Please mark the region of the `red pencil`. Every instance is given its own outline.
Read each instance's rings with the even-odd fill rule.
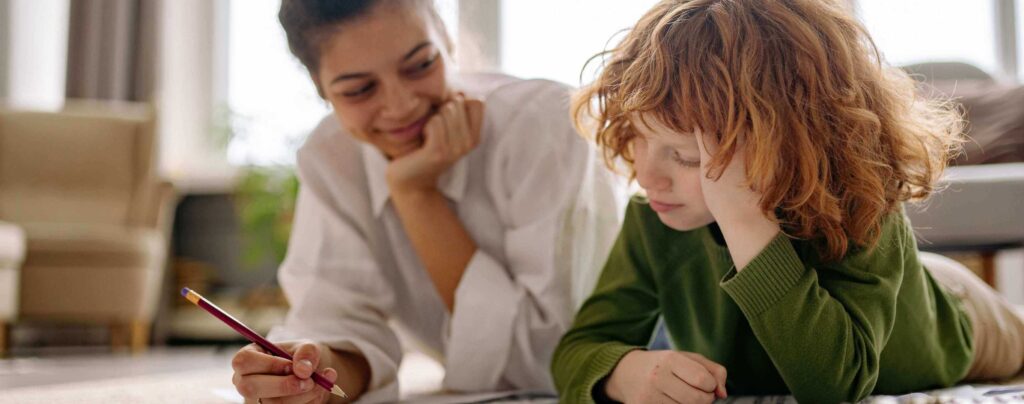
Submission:
[[[291,355],[267,340],[251,329],[200,295],[186,287],[181,290],[181,293],[186,299],[204,309],[208,312],[222,321],[250,341],[258,345],[272,354],[279,357],[289,360],[293,359]],[[344,398],[347,397],[346,393],[338,386],[334,384],[319,374],[314,372],[311,377],[315,383],[334,394]]]

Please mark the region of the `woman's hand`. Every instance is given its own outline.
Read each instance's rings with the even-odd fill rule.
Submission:
[[[718,151],[717,141],[713,137],[698,130],[695,134],[701,155],[701,186],[706,205],[722,231],[735,265],[738,271],[743,269],[779,234],[780,228],[776,220],[765,215],[760,206],[761,194],[750,187],[746,172],[746,167],[742,144],[717,179],[709,178],[711,157]]]
[[[423,130],[425,139],[422,147],[389,163],[386,176],[391,192],[398,193],[436,189],[438,178],[449,168],[478,145],[483,117],[484,105],[481,100],[467,99],[459,93],[451,100],[441,105],[436,114],[428,120]]]
[[[232,380],[239,394],[243,396],[248,404],[259,401],[264,404],[279,403],[326,403],[330,398],[330,392],[316,385],[311,378],[314,371],[318,372],[328,380],[334,382],[339,374],[334,369],[329,367],[331,352],[329,348],[321,344],[309,341],[297,341],[276,344],[294,357],[291,361],[270,354],[253,343],[240,349],[231,360],[234,373]]]
[[[728,395],[725,388],[727,372],[724,367],[696,353],[672,351],[652,351],[636,350],[625,355],[609,376],[605,385],[605,394],[618,402],[631,403],[711,403],[717,398],[724,398]]]

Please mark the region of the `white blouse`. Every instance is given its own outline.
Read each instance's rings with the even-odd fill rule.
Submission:
[[[385,176],[387,160],[378,150],[347,135],[333,116],[325,117],[298,152],[298,171],[301,185],[287,256],[279,271],[279,280],[291,307],[284,324],[271,330],[271,340],[309,338],[340,350],[358,351],[367,358],[372,374],[363,402],[385,402],[398,400],[397,370],[403,348],[389,322],[401,327],[447,368],[442,387],[454,391],[536,390],[554,392],[548,366],[552,353],[582,299],[588,296],[619,228],[621,199],[614,179],[604,168],[593,147],[573,130],[568,110],[570,88],[552,81],[519,79],[497,74],[460,75],[457,86],[470,95],[485,100],[485,112],[480,144],[442,176],[438,185],[478,247],[457,287],[453,312],[449,314],[414,250],[390,201]]]

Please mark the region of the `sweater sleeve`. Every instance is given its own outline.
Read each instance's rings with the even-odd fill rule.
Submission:
[[[641,218],[634,203],[629,205],[625,222],[592,295],[585,301],[576,316],[573,326],[562,338],[555,351],[552,363],[552,372],[560,397],[560,403],[595,403],[595,397],[594,390],[611,372],[623,356],[630,351],[644,348],[648,342],[660,312],[656,289],[643,249]]]
[[[855,250],[837,263],[814,266],[801,258],[790,239],[780,233],[742,272],[730,271],[720,285],[743,312],[757,338],[771,358],[794,397],[801,402],[856,402],[870,394],[874,390],[879,374],[880,355],[892,331],[896,315],[896,302],[905,268],[904,258],[907,248],[914,248],[901,211],[886,218],[879,241],[874,248]]]

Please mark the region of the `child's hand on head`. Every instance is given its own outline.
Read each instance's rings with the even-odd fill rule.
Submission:
[[[698,354],[690,352],[636,350],[625,355],[614,369],[605,384],[605,395],[619,402],[634,403],[660,403],[667,402],[690,403],[708,403],[727,396],[726,387],[727,372],[724,367]]]
[[[712,135],[695,130],[695,134],[701,155],[701,185],[705,203],[717,222],[723,222],[743,221],[764,216],[759,205],[761,194],[753,190],[748,184],[745,161],[741,144],[731,160],[726,166],[718,179],[709,178],[711,157],[720,149],[718,143]]]
[[[736,151],[717,179],[709,178],[711,157],[719,150],[718,141],[711,135],[699,131],[695,131],[701,156],[701,187],[706,205],[722,232],[737,271],[742,271],[769,243],[781,230],[776,218],[765,215],[760,206],[761,194],[750,187],[746,171],[743,144],[739,144]]]

